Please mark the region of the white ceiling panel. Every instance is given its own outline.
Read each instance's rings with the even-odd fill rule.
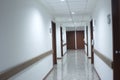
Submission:
[[[71,24],[68,26],[72,25],[71,26],[75,25],[74,26],[76,25],[74,23],[81,23],[86,21],[87,22],[92,18],[90,17],[95,7],[96,1],[98,0],[67,0],[63,1],[57,0],[40,0],[41,3],[48,8],[48,9],[54,18],[56,22],[58,22],[63,25],[66,25],[66,23]],[[75,14],[72,14],[73,11]],[[78,24],[80,25],[82,24]],[[70,20],[71,19],[73,20]]]

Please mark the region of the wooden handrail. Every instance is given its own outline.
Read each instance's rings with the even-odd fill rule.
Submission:
[[[49,51],[48,51],[32,59],[27,61],[12,68],[0,74],[0,80],[6,80],[20,72],[33,64],[41,60],[51,54],[52,54],[53,51],[51,50]]]

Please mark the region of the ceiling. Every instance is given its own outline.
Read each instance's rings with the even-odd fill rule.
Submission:
[[[84,27],[85,26],[80,26],[82,27],[66,27],[66,31],[81,31],[85,30]]]
[[[90,21],[92,13],[94,9],[96,2],[96,0],[63,0],[65,1],[57,0],[40,0],[43,5],[47,8],[48,8],[49,12],[51,13],[53,17],[56,22],[61,24],[61,25],[66,27],[85,26],[88,21]]]

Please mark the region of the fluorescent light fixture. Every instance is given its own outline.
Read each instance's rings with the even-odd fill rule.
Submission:
[[[66,1],[64,0],[59,0],[62,1]]]
[[[70,21],[72,21],[71,17],[69,20]]]
[[[72,12],[72,14],[75,14],[75,12]]]
[[[77,25],[76,21],[74,24]]]

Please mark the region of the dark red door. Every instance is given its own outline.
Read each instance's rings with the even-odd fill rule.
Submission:
[[[67,49],[75,49],[75,32],[73,31],[67,31],[66,35],[67,33]]]
[[[84,31],[76,31],[76,39],[77,45],[77,49],[84,49]]]
[[[67,49],[75,49],[75,45],[76,47],[76,49],[84,49],[84,31],[75,31],[77,32],[73,31],[67,31]],[[76,38],[75,36],[76,33]],[[75,42],[75,40],[76,40],[76,41]]]

